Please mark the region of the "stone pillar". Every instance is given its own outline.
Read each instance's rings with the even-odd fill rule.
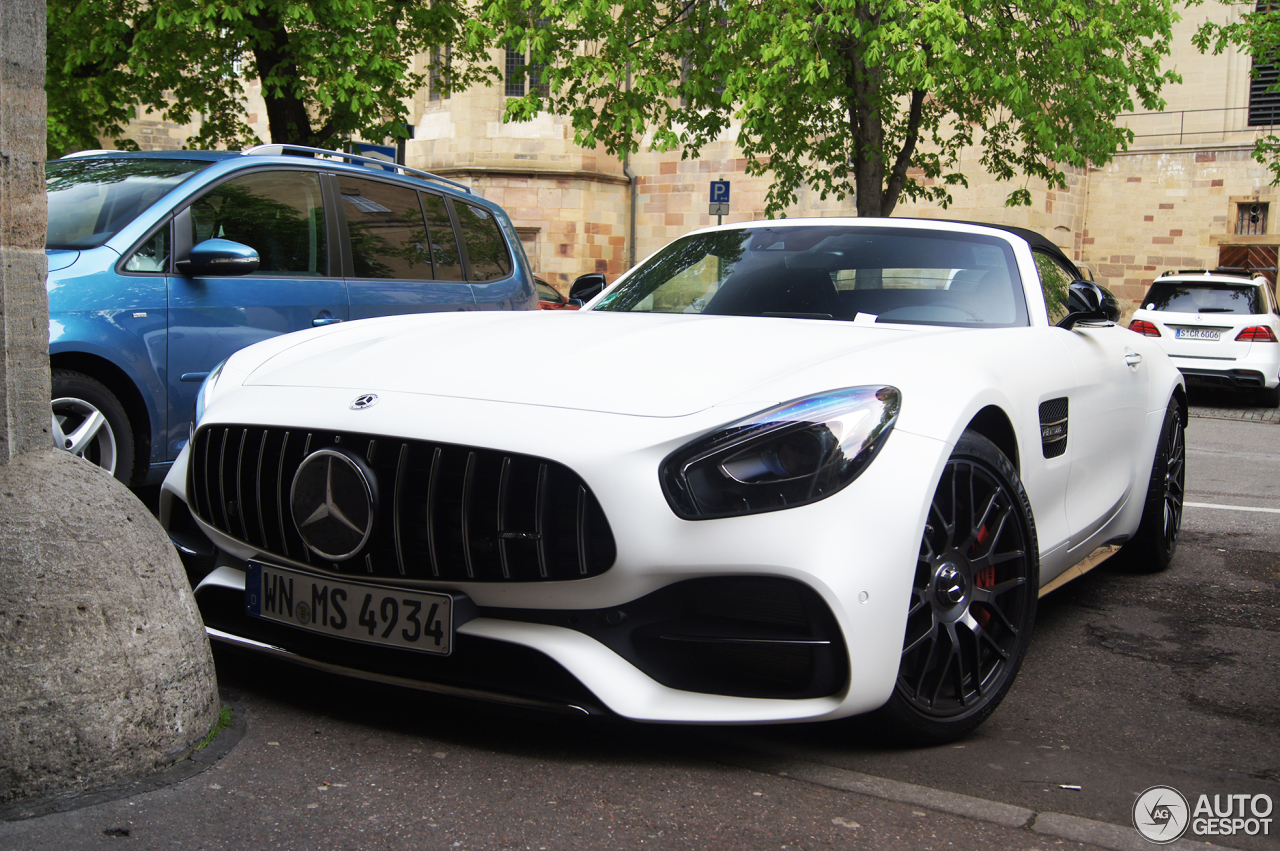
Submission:
[[[179,760],[209,731],[219,709],[210,649],[182,566],[162,529],[136,497],[101,469],[51,447],[49,402],[48,307],[45,285],[45,0],[5,0],[0,5],[0,802],[117,784]]]

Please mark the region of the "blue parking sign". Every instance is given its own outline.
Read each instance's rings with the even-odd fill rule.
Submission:
[[[723,203],[727,204],[730,200],[730,181],[725,180],[723,181],[710,181],[710,203]]]

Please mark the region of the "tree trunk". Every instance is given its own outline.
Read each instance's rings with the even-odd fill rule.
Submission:
[[[849,65],[846,78],[849,91],[847,106],[850,132],[854,145],[855,202],[858,216],[890,216],[895,208],[906,181],[906,175],[917,143],[926,91],[917,90],[912,92],[908,108],[906,133],[902,146],[897,153],[891,170],[887,170],[883,110],[898,108],[895,103],[882,103],[882,66],[867,67],[860,44],[852,42],[844,48]],[[880,24],[880,12],[872,13],[868,6],[859,6],[856,17],[865,25],[876,26]]]
[[[855,203],[858,217],[888,215],[882,210],[883,202],[884,176],[883,144],[884,140],[883,119],[879,103],[882,68],[868,66],[864,59],[861,44],[852,43],[845,49],[848,60],[847,82],[850,93],[848,101],[849,124],[854,150]],[[861,5],[857,11],[857,18],[867,25],[878,25],[880,15]]]
[[[297,67],[288,54],[289,34],[277,13],[264,9],[249,19],[258,31],[265,34],[253,47],[253,51],[266,107],[272,143],[318,146],[323,140],[315,138],[305,103],[288,89],[277,89],[266,82],[269,77],[278,76],[291,82],[298,79]]]

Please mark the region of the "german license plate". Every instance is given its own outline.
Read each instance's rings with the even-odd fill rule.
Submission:
[[[1213,330],[1190,328],[1175,328],[1175,337],[1179,338],[1188,339],[1219,340],[1221,334],[1220,330]]]
[[[250,560],[247,566],[245,603],[248,614],[306,630],[355,641],[442,655],[451,653],[453,600],[448,594],[438,594],[314,576]]]

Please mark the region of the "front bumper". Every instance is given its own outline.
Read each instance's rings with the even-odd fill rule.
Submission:
[[[889,698],[896,678],[921,531],[934,480],[951,447],[906,432],[894,432],[876,461],[850,486],[822,502],[784,511],[722,520],[684,521],[673,515],[658,487],[657,465],[671,447],[662,442],[641,452],[599,447],[589,456],[558,458],[581,475],[599,499],[617,540],[617,561],[604,573],[580,580],[541,582],[404,582],[405,586],[464,595],[476,605],[476,616],[456,627],[454,655],[442,658],[325,638],[244,615],[244,559],[279,561],[192,518],[185,504],[186,451],[175,465],[162,491],[162,523],[174,533],[195,526],[214,543],[219,568],[199,583],[195,595],[213,640],[347,675],[411,684],[426,690],[607,712],[635,720],[684,723],[759,723],[837,718],[873,710]],[[775,582],[773,597],[789,594],[807,614],[791,645],[774,641],[788,606],[769,604],[770,592],[743,601],[735,612],[694,612],[676,589],[698,583]],[[754,621],[762,635],[742,634],[743,624]],[[293,570],[315,570],[304,563],[290,562]]]

